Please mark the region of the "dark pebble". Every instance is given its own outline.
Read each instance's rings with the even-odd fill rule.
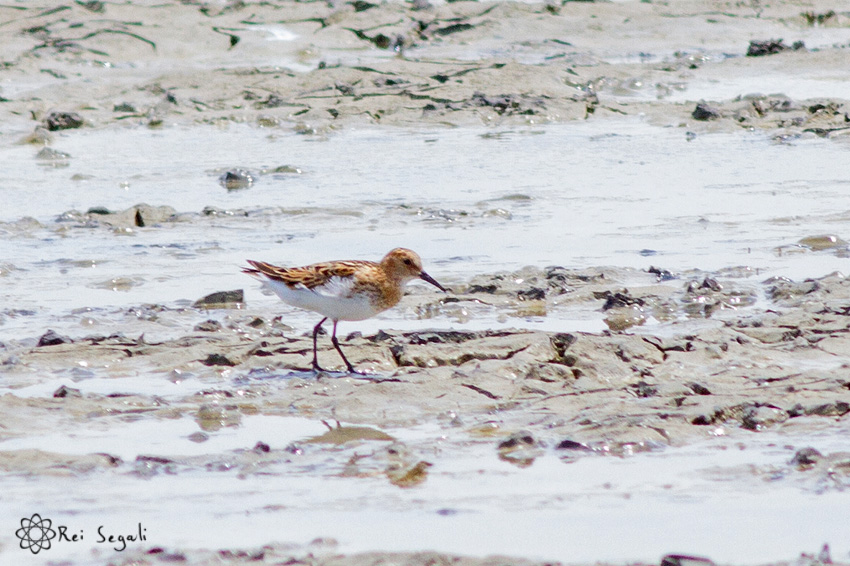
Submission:
[[[701,102],[702,103],[698,103],[692,114],[692,116],[695,120],[704,121],[719,119],[721,116],[721,112],[717,109]]]
[[[60,335],[56,333],[52,330],[48,330],[45,334],[41,336],[38,343],[38,347],[49,346],[69,343],[73,343],[73,340],[66,336]]]
[[[714,562],[710,559],[701,557],[675,554],[676,555],[667,555],[662,558],[660,566],[713,566]]]
[[[473,25],[468,23],[457,23],[445,27],[434,30],[434,34],[440,36],[444,36],[468,30],[473,28]]]
[[[771,55],[785,51],[790,50],[796,51],[805,48],[804,42],[800,41],[795,42],[790,46],[783,43],[782,39],[777,40],[750,41],[746,56],[752,57]]]
[[[270,452],[270,446],[264,442],[258,441],[255,446],[254,445],[253,451],[259,453],[266,453]]]
[[[70,112],[69,113],[61,112],[52,112],[43,120],[48,130],[53,131],[80,128],[84,123],[83,118],[78,114]]]
[[[789,462],[789,465],[795,466],[800,470],[806,470],[815,466],[824,456],[817,450],[810,447],[799,449]]]
[[[541,300],[545,299],[546,295],[546,291],[541,288],[533,287],[526,290],[522,290],[518,291],[517,296],[519,300]]]
[[[509,438],[503,441],[498,444],[498,449],[503,450],[516,448],[521,446],[532,447],[536,445],[536,441],[532,435],[526,432],[521,432],[510,436]]]
[[[695,382],[687,383],[687,387],[691,389],[695,394],[702,395],[711,395],[710,390],[704,386]]]
[[[654,266],[650,266],[648,270],[649,273],[656,275],[658,281],[666,281],[671,280],[676,278],[669,270],[660,268]]]
[[[554,447],[557,450],[568,450],[589,451],[593,451],[590,447],[583,443],[582,443],[568,439],[562,441]]]
[[[691,420],[691,424],[701,426],[705,426],[713,424],[713,417],[706,415],[700,415]]]
[[[221,354],[210,354],[202,363],[207,366],[229,366],[231,367],[236,365],[236,363],[230,360],[225,356]]]
[[[62,385],[53,393],[53,397],[55,398],[78,397],[82,397],[81,391],[78,389],[72,388]]]
[[[605,299],[605,303],[602,308],[602,311],[617,307],[622,307],[635,305],[642,306],[646,303],[644,300],[639,298],[631,297],[628,291],[624,289],[622,292],[617,292],[613,293],[607,290],[602,292],[594,292],[594,297],[598,299]]]
[[[704,288],[708,289],[712,291],[719,292],[723,289],[722,285],[714,278],[706,277],[700,285],[700,288]]]
[[[129,112],[134,113],[138,111],[134,105],[130,103],[124,102],[125,103],[120,103],[113,106],[113,112]]]

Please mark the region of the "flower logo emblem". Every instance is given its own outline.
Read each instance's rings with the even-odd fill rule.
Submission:
[[[17,530],[15,534],[20,540],[20,547],[23,549],[28,549],[34,554],[51,547],[50,541],[56,537],[56,532],[51,528],[52,522],[50,519],[42,519],[40,515],[36,513],[30,518],[25,518],[21,519],[21,528]]]

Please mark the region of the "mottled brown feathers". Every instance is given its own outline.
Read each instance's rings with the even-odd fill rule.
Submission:
[[[374,262],[352,260],[346,261],[324,262],[301,267],[289,268],[276,266],[265,262],[247,260],[254,269],[244,268],[243,272],[256,275],[263,275],[272,280],[283,282],[292,287],[300,285],[309,289],[326,284],[333,277],[352,277],[360,270],[366,268],[376,269],[379,265]]]

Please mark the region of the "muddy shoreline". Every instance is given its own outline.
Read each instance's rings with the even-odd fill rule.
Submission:
[[[230,298],[213,305],[187,302],[140,303],[105,317],[95,330],[0,336],[3,393],[0,400],[0,472],[12,478],[97,480],[98,476],[136,480],[223,471],[245,478],[287,477],[294,465],[326,478],[369,478],[405,492],[427,485],[436,454],[482,447],[491,458],[523,470],[544,459],[628,458],[727,437],[744,445],[761,433],[800,438],[846,430],[850,405],[850,282],[840,273],[811,273],[809,279],[761,278],[751,266],[677,273],[664,269],[663,257],[650,269],[533,265],[514,272],[471,273],[451,281],[448,296],[412,287],[400,307],[418,329],[360,332],[354,323],[342,329],[347,356],[366,376],[310,372],[311,337],[287,324],[288,311],[275,303]],[[68,166],[61,140],[78,132],[224,128],[243,122],[272,137],[283,131],[321,140],[366,125],[376,128],[540,127],[625,117],[681,132],[683,144],[703,135],[759,132],[780,145],[819,137],[841,145],[850,140],[850,100],[844,95],[850,14],[841,2],[687,2],[395,3],[357,2],[8,3],[0,7],[0,115],[4,147],[32,146],[44,167]],[[227,564],[534,564],[535,560],[460,557],[457,553],[355,553],[282,547],[270,532],[270,544],[256,550],[137,547],[109,562]],[[46,231],[46,240],[74,237],[75,229],[117,236],[218,219],[252,221],[264,211],[209,207],[195,213],[154,202],[129,208],[57,211],[55,227],[27,217],[0,224],[5,246]],[[191,420],[198,430],[164,449],[150,448],[128,459],[106,449],[69,451],[25,445],[55,432]],[[801,491],[828,494],[850,487],[850,459],[844,451],[789,444],[788,455],[778,467],[754,465],[731,478],[738,485],[791,477]],[[178,442],[204,443],[259,417],[295,417],[328,423],[326,433],[290,442],[260,435],[237,447],[196,455]],[[847,243],[832,233],[777,244],[776,253],[848,255]],[[509,328],[509,321],[557,316],[564,320],[594,321],[608,330],[589,332]],[[485,312],[504,327],[481,330],[430,328],[430,319],[463,323]],[[339,370],[340,362],[325,335],[320,340],[321,365]],[[254,182],[235,169],[215,188],[244,189]],[[440,435],[404,442],[397,431],[434,426]],[[796,564],[840,563],[828,550],[802,556]],[[0,262],[0,279],[25,277],[28,269]],[[134,279],[117,277],[100,284],[121,292],[134,289]],[[0,324],[33,314],[6,304]],[[0,552],[11,553],[17,540],[0,533]],[[300,175],[296,164],[262,174]],[[60,318],[86,319],[90,304]],[[683,556],[666,564],[710,564]],[[481,216],[511,215],[503,208],[488,208]]]
[[[1,76],[5,90],[0,112],[17,127],[41,126],[49,130],[117,125],[157,128],[167,124],[220,124],[244,122],[314,134],[360,124],[408,126],[535,125],[618,116],[640,116],[657,125],[683,128],[692,133],[764,129],[785,140],[805,135],[843,138],[848,134],[847,99],[763,92],[756,81],[730,99],[684,100],[674,95],[703,84],[735,83],[769,72],[812,81],[840,72],[840,55],[848,44],[829,41],[830,33],[850,26],[850,12],[841,11],[840,3],[819,3],[816,11],[791,1],[760,5],[688,2],[671,4],[570,2],[533,4],[458,2],[445,4],[293,3],[158,4],[153,6],[94,2],[89,5],[0,7],[6,19],[1,31],[8,40]],[[79,121],[51,120],[51,112],[74,113]],[[35,133],[32,139],[39,144],[50,140],[49,132]],[[790,38],[812,35],[817,46]]]
[[[70,361],[93,376],[104,375],[116,379],[144,372],[177,382],[192,377],[211,382],[210,390],[162,405],[154,398],[134,400],[134,410],[196,415],[204,406],[241,399],[227,410],[272,413],[290,411],[323,419],[386,426],[411,426],[452,412],[499,416],[506,436],[520,430],[583,443],[680,445],[727,428],[815,430],[850,414],[845,360],[850,353],[849,282],[837,275],[801,282],[769,280],[758,285],[771,300],[764,306],[748,305],[757,290],[730,279],[706,277],[624,289],[616,280],[617,270],[527,269],[519,276],[507,273],[480,276],[445,298],[419,289],[405,299],[408,308],[433,316],[459,308],[494,307],[505,312],[544,313],[549,309],[598,310],[612,330],[599,333],[510,330],[460,331],[423,329],[415,332],[383,331],[365,336],[352,328],[343,344],[349,358],[366,375],[348,376],[325,335],[320,342],[320,363],[334,371],[315,373],[310,370],[312,338],[289,328],[278,318],[241,303],[221,322],[212,318],[174,339],[159,340],[117,332],[71,338],[49,331],[42,336],[4,343],[5,380],[12,391],[44,376],[62,375]],[[69,414],[87,415],[93,402],[109,414],[130,402],[122,393],[110,398],[72,394],[74,389],[62,388],[53,400],[31,399],[32,410],[49,412],[60,405]],[[152,331],[175,307],[145,304],[128,315],[148,317]],[[664,318],[676,321],[659,335],[641,324]],[[202,318],[205,310],[176,308]],[[8,396],[3,398],[18,407],[22,401]],[[801,362],[812,368],[801,372]]]

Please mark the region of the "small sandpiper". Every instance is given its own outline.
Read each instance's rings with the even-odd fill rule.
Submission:
[[[402,297],[405,285],[411,280],[419,278],[446,292],[445,288],[423,271],[421,258],[413,251],[403,248],[396,248],[387,253],[380,262],[353,260],[331,261],[293,268],[279,267],[264,262],[248,260],[250,266],[242,271],[259,279],[289,305],[321,314],[324,318],[313,328],[313,355],[312,366],[315,371],[325,371],[318,365],[317,352],[317,335],[322,324],[329,318],[333,321],[332,343],[344,362],[349,373],[357,373],[342,351],[336,335],[339,320],[356,321],[367,319],[396,305]]]

